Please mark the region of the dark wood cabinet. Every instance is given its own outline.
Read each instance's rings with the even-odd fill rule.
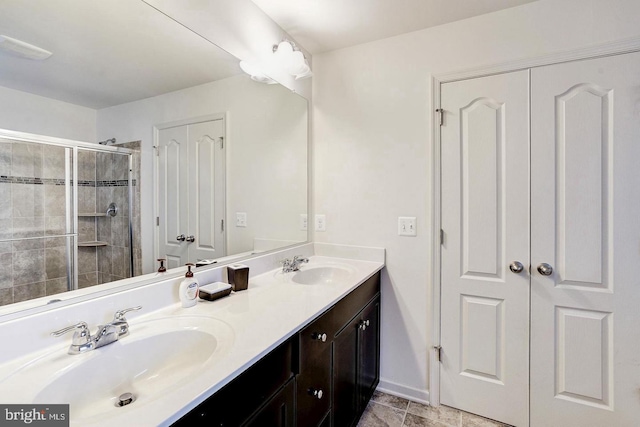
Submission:
[[[295,418],[296,414],[295,401],[295,381],[292,379],[262,408],[246,423],[242,426],[249,427],[264,427],[268,426],[279,427],[291,427],[295,426]]]
[[[177,422],[177,426],[202,426],[301,427],[343,427],[354,426],[363,412],[379,381],[380,357],[380,274],[376,273],[316,319]]]
[[[333,413],[335,426],[351,426],[356,424],[372,395],[379,381],[379,311],[380,307],[379,297],[375,297],[336,337],[334,343],[334,383],[333,400],[334,404]]]
[[[365,408],[379,382],[380,362],[380,300],[379,297],[368,305],[362,313],[359,331],[359,338],[358,346],[360,354],[359,365],[359,404],[360,412],[364,411]]]
[[[282,387],[293,379],[293,358],[296,353],[296,339],[290,339],[269,353],[229,383],[175,423],[174,425],[188,427],[197,426],[220,427],[237,427],[242,425],[276,396]]]

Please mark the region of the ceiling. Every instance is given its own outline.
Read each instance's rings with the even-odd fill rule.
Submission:
[[[351,46],[464,19],[532,2],[537,0],[251,0],[258,6],[309,52],[318,53]]]
[[[142,99],[224,78],[241,73],[237,59],[141,1],[123,0],[0,0],[0,34],[15,38],[54,53],[49,59],[38,61],[21,58],[0,50],[0,85],[14,89],[97,109]]]

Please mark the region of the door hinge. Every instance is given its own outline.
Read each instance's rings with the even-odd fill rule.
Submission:
[[[435,110],[438,114],[439,116],[439,125],[442,126],[443,126],[444,120],[444,110],[440,108],[439,108]]]
[[[159,156],[159,146],[153,146],[154,149],[156,153],[156,156],[160,157]]]
[[[224,219],[221,219],[221,231],[224,232]]]
[[[158,217],[156,217],[156,226],[159,226],[160,224],[160,218]]]
[[[443,245],[444,245],[444,230],[442,229],[440,229],[440,244]]]
[[[442,348],[441,346],[434,346],[435,354],[438,362],[441,362],[441,358]]]
[[[223,149],[224,149],[224,137],[220,137],[220,145],[221,143],[220,148]]]

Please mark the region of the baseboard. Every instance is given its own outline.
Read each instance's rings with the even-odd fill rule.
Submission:
[[[429,405],[429,391],[406,386],[382,379],[380,379],[377,390],[388,394],[407,399],[416,402]]]

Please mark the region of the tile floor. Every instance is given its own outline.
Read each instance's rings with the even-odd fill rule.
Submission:
[[[376,391],[360,420],[357,427],[416,427],[420,426],[435,427],[507,427],[506,425],[495,421],[445,406],[435,408],[384,393]]]

